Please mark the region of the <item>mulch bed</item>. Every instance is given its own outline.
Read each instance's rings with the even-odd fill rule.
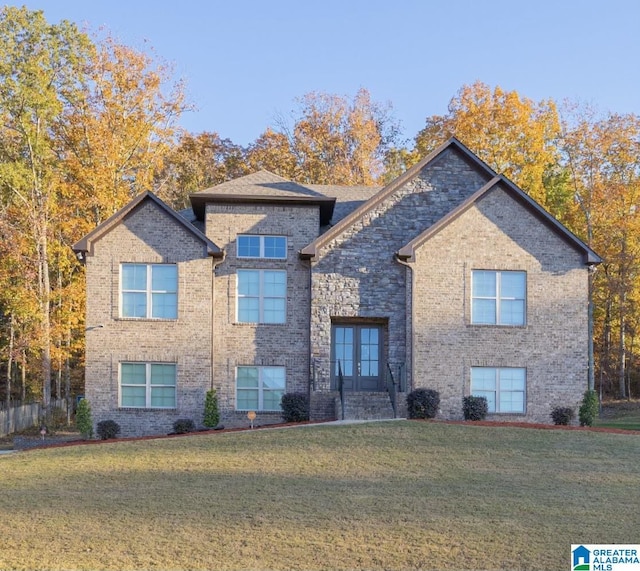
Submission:
[[[529,428],[530,429],[555,430],[583,431],[609,433],[615,434],[640,435],[640,431],[605,427],[572,426],[567,426],[548,424],[520,422],[479,421],[455,421],[437,420],[432,422],[437,422],[445,424],[455,424],[481,426],[494,427]]]

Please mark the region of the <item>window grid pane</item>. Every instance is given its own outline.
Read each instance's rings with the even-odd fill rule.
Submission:
[[[242,235],[237,237],[237,257],[242,258],[286,259],[287,255],[287,238],[283,236]]]
[[[525,368],[507,368],[471,367],[471,394],[475,396],[483,396],[487,398],[489,413],[525,413],[526,372]]]
[[[286,322],[286,305],[287,283],[286,271],[260,270],[237,270],[237,320],[241,323],[256,323],[279,324]]]
[[[144,386],[140,387],[124,386],[122,388],[122,407],[138,407],[142,408],[145,407],[146,399],[146,387]]]
[[[285,367],[247,367],[243,366],[236,369],[236,410],[277,411],[281,410],[280,402],[286,387]]]
[[[127,318],[138,318],[177,319],[177,305],[178,273],[176,264],[121,264],[121,316]]]
[[[175,293],[177,290],[177,268],[173,265],[152,265],[152,283],[151,288],[153,292]]]
[[[176,408],[176,364],[146,363],[120,363],[120,369],[121,401],[120,406],[125,407],[150,408]]]
[[[526,273],[519,271],[497,271],[476,270],[472,271],[472,296],[471,319],[472,324],[521,326],[525,324],[526,306]]]
[[[353,328],[349,327],[335,327],[335,334],[336,338],[335,345],[335,376],[338,377],[341,368],[343,376],[353,376]]]
[[[260,257],[260,238],[257,236],[238,236],[237,244],[238,252],[238,257],[253,257],[257,258]]]
[[[136,291],[146,291],[147,278],[146,277],[146,265],[138,264],[127,264],[122,266],[122,284],[123,290]]]

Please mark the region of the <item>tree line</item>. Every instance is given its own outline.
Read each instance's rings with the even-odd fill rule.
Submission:
[[[58,398],[82,391],[85,292],[83,267],[71,252],[71,245],[142,191],[151,190],[176,209],[187,208],[189,194],[263,168],[299,183],[350,185],[381,185],[394,178],[451,136],[456,136],[494,170],[510,178],[606,260],[590,277],[594,322],[595,384],[604,394],[624,398],[638,393],[639,273],[640,118],[634,114],[599,113],[587,107],[548,100],[538,101],[479,82],[464,86],[452,97],[446,114],[426,117],[424,129],[405,141],[391,105],[373,101],[367,89],[360,89],[353,97],[313,92],[300,97],[291,116],[280,116],[253,142],[243,147],[213,132],[190,133],[179,128],[178,120],[190,107],[182,84],[163,61],[104,36],[91,36],[71,22],[49,23],[43,12],[5,6],[0,12],[0,375],[0,399]]]

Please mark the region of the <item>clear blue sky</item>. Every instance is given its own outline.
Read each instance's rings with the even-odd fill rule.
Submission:
[[[315,0],[29,0],[7,3],[42,10],[51,23],[65,18],[94,31],[103,25],[121,42],[141,50],[149,43],[162,58],[174,64],[176,73],[187,81],[188,98],[198,109],[182,117],[181,125],[192,132],[213,131],[243,146],[256,139],[281,114],[287,116],[295,107],[294,99],[314,90],[352,97],[361,86],[368,89],[376,102],[390,102],[407,138],[413,138],[431,115],[445,113],[449,101],[461,86],[479,80],[532,99],[577,100],[595,105],[603,112],[640,113],[640,0]]]

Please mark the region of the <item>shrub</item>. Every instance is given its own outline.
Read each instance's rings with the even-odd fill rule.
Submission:
[[[439,392],[433,389],[419,388],[411,392],[407,396],[407,407],[409,419],[427,419],[434,418],[438,412],[440,401]]]
[[[177,419],[173,424],[173,429],[176,434],[183,434],[193,432],[195,431],[195,425],[193,420],[189,419]]]
[[[97,423],[97,434],[102,440],[106,440],[116,438],[120,432],[120,427],[118,423],[113,420],[104,420]]]
[[[61,408],[57,407],[53,407],[47,412],[46,419],[46,425],[49,430],[52,431],[63,428],[67,425],[67,415],[65,410]]]
[[[488,405],[486,397],[482,396],[468,396],[463,398],[463,412],[465,420],[478,421],[484,420],[488,412]]]
[[[569,425],[574,416],[574,412],[572,408],[568,407],[555,407],[551,413],[551,417],[555,425]]]
[[[217,393],[215,389],[210,389],[206,394],[203,425],[210,428],[215,428],[219,423],[220,417],[218,403]]]
[[[594,390],[587,390],[584,395],[582,403],[579,409],[579,418],[580,426],[591,426],[598,415],[599,404],[597,395]]]
[[[77,406],[76,415],[76,425],[83,438],[88,439],[93,438],[93,422],[90,403],[87,399],[81,399]]]
[[[285,422],[300,422],[309,420],[310,411],[309,398],[307,394],[303,393],[287,393],[283,395],[281,400],[282,416]]]

